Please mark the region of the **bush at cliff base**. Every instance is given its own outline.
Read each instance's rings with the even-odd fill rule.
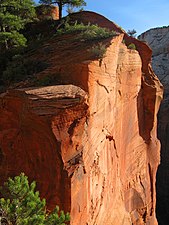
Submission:
[[[36,185],[35,181],[29,184],[28,177],[21,173],[20,175],[13,178],[9,178],[7,182],[5,182],[3,186],[0,187],[1,196],[4,196],[0,200],[0,224],[7,225],[45,225],[64,225],[70,220],[69,213],[65,213],[62,211],[60,211],[58,205],[51,213],[47,213],[46,207],[46,203],[45,199],[40,200],[39,192],[35,191]]]

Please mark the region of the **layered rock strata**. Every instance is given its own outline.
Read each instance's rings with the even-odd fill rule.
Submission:
[[[169,122],[169,65],[169,27],[160,27],[162,28],[157,28],[149,30],[139,36],[139,40],[140,39],[148,43],[148,45],[152,48],[153,52],[152,59],[152,65],[154,70],[164,87],[164,98],[161,105],[158,116],[158,136],[161,142],[161,162],[158,170],[157,179],[157,213],[159,224],[164,225],[168,225],[169,215],[168,211],[169,207],[169,165],[168,167],[169,161]]]
[[[43,55],[43,60],[49,62],[50,66],[38,76],[62,73],[62,77],[68,85],[61,85],[38,88],[34,88],[11,90],[1,95],[0,114],[0,136],[1,158],[0,170],[1,182],[8,177],[23,171],[32,179],[36,179],[42,196],[47,198],[48,208],[53,208],[54,204],[59,204],[62,208],[71,212],[71,225],[100,225],[104,224],[129,225],[153,225],[157,224],[155,213],[156,191],[155,192],[156,172],[159,162],[159,142],[156,136],[156,116],[162,96],[162,87],[152,70],[150,65],[151,57],[151,51],[144,43],[129,37],[113,23],[101,16],[90,12],[74,14],[81,19],[94,18],[102,26],[116,29],[119,33],[116,37],[107,40],[107,50],[104,58],[97,60],[87,60],[88,51],[83,54],[84,49],[80,49],[78,43],[64,46],[65,52],[61,50],[57,43],[52,42],[53,49],[50,54]],[[138,51],[128,49],[123,39],[127,44],[134,42]],[[38,54],[44,51],[46,45],[39,50]],[[71,52],[71,56],[67,53]]]

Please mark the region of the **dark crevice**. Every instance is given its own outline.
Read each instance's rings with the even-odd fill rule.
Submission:
[[[153,189],[153,179],[151,166],[148,162],[148,167],[150,182],[150,187],[151,199],[153,203],[154,190]],[[151,207],[150,216],[152,216],[153,212],[153,207]]]
[[[169,217],[169,158],[168,154],[169,144],[169,124],[168,120],[164,121],[165,115],[168,115],[168,109],[164,107],[164,103],[163,103],[158,114],[158,137],[161,143],[161,162],[158,168],[156,178],[156,212],[158,223],[160,225],[168,225]]]
[[[79,121],[78,119],[75,119],[70,126],[68,130],[68,134],[70,135],[71,138],[73,136],[74,128],[78,125]]]

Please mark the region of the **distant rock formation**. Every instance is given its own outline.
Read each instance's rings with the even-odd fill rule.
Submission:
[[[0,174],[2,183],[9,176],[13,176],[23,171],[33,180],[37,181],[38,187],[42,196],[47,198],[48,207],[52,209],[56,203],[62,208],[71,212],[71,225],[157,225],[155,212],[156,196],[155,186],[157,169],[160,157],[159,153],[160,145],[156,135],[157,114],[162,96],[162,87],[151,67],[151,50],[147,45],[129,36],[113,23],[102,16],[91,12],[82,12],[71,15],[76,20],[94,23],[119,32],[115,37],[104,40],[103,44],[107,47],[105,57],[101,59],[90,58],[89,43],[75,41],[73,34],[65,35],[65,39],[56,37],[41,45],[36,52],[31,52],[31,60],[42,58],[49,66],[37,75],[41,77],[52,76],[60,79],[62,85],[56,85],[45,87],[32,87],[10,90],[0,96]],[[126,48],[131,43],[135,43],[137,51]]]
[[[152,65],[154,70],[164,87],[164,98],[162,102],[158,116],[158,136],[161,142],[161,162],[160,166],[158,170],[157,179],[157,214],[160,225],[168,225],[169,217],[169,25],[168,27],[164,27],[152,29],[149,30],[139,36],[140,40],[146,41],[153,51],[152,60]]]
[[[157,28],[151,29],[140,35],[138,38],[143,41],[147,42],[147,43],[153,51],[152,54],[152,66],[158,77],[163,84],[165,88],[165,90],[167,89],[169,81],[169,66],[168,62],[169,58],[169,27],[163,27],[161,28]]]

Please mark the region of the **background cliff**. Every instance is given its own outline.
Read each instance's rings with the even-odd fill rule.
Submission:
[[[105,224],[128,225],[157,224],[155,213],[156,195],[155,187],[156,177],[156,172],[159,162],[159,142],[156,136],[156,116],[162,96],[162,87],[151,67],[151,51],[147,45],[127,35],[116,25],[102,16],[91,12],[80,12],[72,15],[71,19],[79,22],[95,24],[115,30],[117,34],[100,42],[94,41],[87,42],[76,40],[77,34],[67,34],[45,40],[33,50],[28,50],[24,56],[30,63],[37,62],[41,64],[41,70],[36,70],[31,73],[20,82],[10,84],[2,78],[8,90],[0,96],[0,146],[1,152],[0,170],[1,182],[23,171],[32,179],[36,180],[42,196],[47,198],[48,208],[53,208],[55,204],[59,204],[62,208],[71,212],[71,225],[78,225],[100,225]],[[90,50],[97,46],[106,46],[105,56],[99,57]],[[136,50],[126,48],[131,43],[135,44]],[[11,81],[16,81],[13,77]]]
[[[163,225],[168,224],[169,216],[168,210],[169,208],[169,165],[168,167],[169,159],[168,160],[169,152],[169,106],[169,49],[169,27],[160,27],[162,28],[157,28],[149,30],[144,33],[140,35],[139,39],[146,41],[153,51],[152,58],[152,66],[156,74],[160,80],[164,87],[164,98],[161,105],[158,116],[158,137],[161,142],[161,162],[158,170],[157,179],[157,212],[159,224]]]

